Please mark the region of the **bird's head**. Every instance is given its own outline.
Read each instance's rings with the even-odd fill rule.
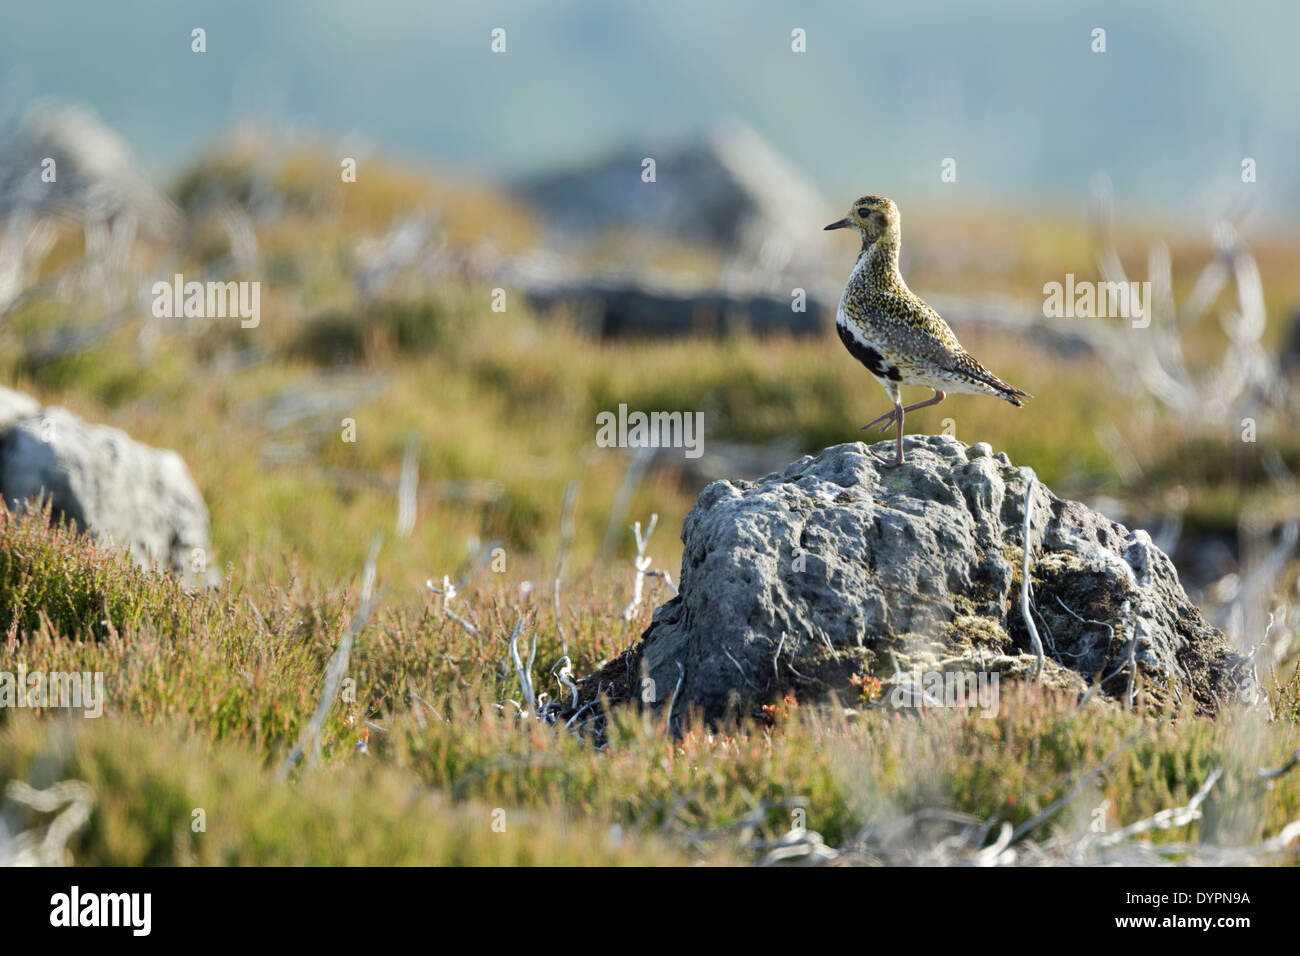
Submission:
[[[864,196],[853,203],[847,216],[826,226],[825,230],[853,228],[859,233],[863,240],[864,247],[872,244],[882,237],[889,235],[898,235],[900,228],[900,216],[896,204],[889,198],[877,196]]]

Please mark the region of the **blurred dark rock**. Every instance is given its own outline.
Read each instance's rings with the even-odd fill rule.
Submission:
[[[676,337],[690,334],[720,336],[744,330],[760,335],[778,332],[796,335],[820,334],[829,329],[835,308],[809,297],[804,311],[794,311],[790,295],[746,294],[715,289],[690,292],[658,287],[633,280],[590,279],[550,284],[536,284],[525,291],[530,306],[542,313],[563,305],[573,313],[580,328],[599,338],[627,338]]]
[[[79,528],[90,532],[99,543],[129,552],[136,564],[162,568],[190,578],[204,579],[203,565],[208,561],[208,510],[182,458],[173,451],[155,449],[135,441],[119,429],[85,422],[64,408],[42,407],[31,397],[0,387],[0,495],[11,510],[19,510],[31,499],[50,502],[55,517],[65,517]],[[201,561],[196,571],[194,549],[201,549]]]
[[[680,716],[693,706],[714,720],[738,703],[743,713],[792,691],[801,700],[837,692],[849,702],[858,696],[850,677],[871,675],[881,681],[886,703],[920,692],[913,673],[996,674],[1003,679],[1026,677],[1036,663],[1020,606],[1025,491],[1031,473],[982,444],[971,447],[944,435],[907,438],[907,464],[897,469],[881,468],[861,443],[834,446],[754,482],[721,480],[706,487],[684,523],[680,595],[658,608],[640,644],[587,680],[583,693],[603,692],[615,699],[648,677],[655,707],[663,707],[681,681],[673,712]],[[1043,683],[1081,694],[1100,675],[1099,699],[1123,700],[1128,693],[1130,644],[1143,701],[1158,708],[1186,704],[1210,716],[1244,693],[1250,668],[1188,599],[1173,563],[1143,531],[1132,531],[1079,503],[1063,500],[1035,483],[1030,524],[1032,605],[1046,654]],[[892,455],[892,444],[883,443],[876,451]]]
[[[1280,369],[1285,376],[1292,377],[1300,377],[1300,308],[1292,311],[1288,320],[1289,328],[1279,356]]]

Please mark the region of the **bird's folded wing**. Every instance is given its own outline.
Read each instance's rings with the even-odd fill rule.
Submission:
[[[953,333],[939,316],[927,306],[899,301],[896,309],[893,302],[886,300],[879,305],[871,304],[862,311],[869,336],[873,341],[888,343],[892,352],[896,351],[926,365],[957,371],[963,367],[962,359],[966,354]]]
[[[889,343],[896,355],[905,356],[915,362],[986,386],[993,391],[1022,396],[1028,394],[1005,382],[987,369],[964,349],[944,320],[930,307],[921,302],[896,318],[888,309],[871,307],[864,310],[864,318],[872,337]]]

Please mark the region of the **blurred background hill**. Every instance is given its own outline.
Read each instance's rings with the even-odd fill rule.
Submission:
[[[1300,74],[1291,39],[1300,27],[1300,8],[1281,0],[1218,4],[1209,0],[1046,4],[1025,0],[975,5],[956,0],[861,6],[755,0],[740,7],[669,0],[649,7],[578,0],[461,4],[390,0],[373,6],[337,0],[232,0],[193,11],[162,0],[139,0],[129,10],[78,3],[7,4],[0,16],[1,103],[10,110],[41,94],[86,102],[119,131],[151,173],[174,174],[206,143],[247,118],[318,128],[476,175],[507,179],[559,170],[637,141],[661,150],[732,115],[748,122],[831,196],[859,195],[868,183],[884,184],[905,210],[927,202],[1074,204],[1086,198],[1089,176],[1105,169],[1123,205],[1201,224],[1222,213],[1241,185],[1236,172],[1242,156],[1256,157],[1262,174],[1251,190],[1263,211],[1284,223],[1300,206],[1300,187],[1289,170],[1300,147],[1300,116],[1294,107]],[[947,155],[960,159],[957,184],[941,184],[933,169]],[[508,53],[487,59],[489,31],[507,29]],[[196,25],[208,30],[208,53],[192,55],[187,37]],[[791,29],[807,30],[807,54],[791,55]],[[1107,29],[1107,53],[1091,53],[1090,32]]]

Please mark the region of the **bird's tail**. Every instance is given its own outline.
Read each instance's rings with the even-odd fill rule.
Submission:
[[[1023,403],[1020,398],[1032,398],[1035,396],[1004,383],[1005,388],[995,390],[996,396],[1018,407],[1023,407]]]
[[[1006,382],[985,368],[968,353],[961,356],[961,371],[973,381],[984,388],[988,393],[1018,407],[1024,407],[1021,398],[1033,398],[1034,396]]]
[[[1031,394],[1007,383],[993,375],[994,383],[990,383],[994,393],[998,397],[1018,407],[1023,407],[1022,398],[1034,398]]]

